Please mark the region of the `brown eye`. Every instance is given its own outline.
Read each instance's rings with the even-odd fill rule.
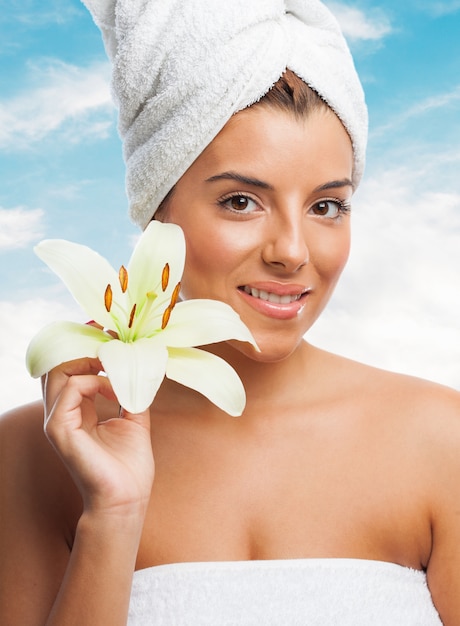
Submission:
[[[232,209],[239,211],[247,209],[249,204],[249,200],[247,197],[241,196],[233,196],[229,201],[229,203]]]
[[[316,203],[312,206],[310,210],[313,214],[330,218],[334,218],[338,216],[341,211],[341,207],[339,202],[331,200],[324,200]]]
[[[234,194],[223,198],[218,201],[219,205],[226,209],[235,213],[240,213],[244,214],[251,213],[257,210],[258,206],[255,200],[251,199],[250,197],[243,194]]]
[[[333,203],[327,202],[320,202],[316,205],[315,210],[315,212],[319,215],[327,215],[330,209],[330,205]]]

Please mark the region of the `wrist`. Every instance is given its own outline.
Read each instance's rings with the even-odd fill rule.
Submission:
[[[134,507],[98,510],[93,508],[88,508],[84,510],[77,524],[77,532],[86,536],[94,536],[112,538],[118,536],[140,538],[145,520],[146,507],[139,505],[138,507]]]

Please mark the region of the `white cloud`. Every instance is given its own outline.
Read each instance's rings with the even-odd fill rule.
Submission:
[[[27,247],[31,243],[43,237],[43,228],[42,224],[44,213],[41,209],[27,209],[23,207],[18,207],[11,209],[0,208],[0,251]]]
[[[434,111],[434,110],[447,107],[460,103],[460,85],[457,85],[450,91],[432,96],[423,100],[412,107],[409,110],[406,117],[410,117]]]
[[[28,344],[34,335],[49,322],[59,319],[81,320],[74,308],[58,298],[42,296],[44,297],[16,302],[0,301],[0,326],[2,330],[2,339],[0,345],[0,380],[2,380],[2,391],[0,395],[0,412],[34,400],[41,397],[40,386],[39,382],[30,378],[25,367],[25,355]]]
[[[27,149],[31,144],[41,141],[50,134],[59,131],[65,134],[65,139],[76,142],[89,136],[106,137],[113,122],[114,110],[110,95],[108,62],[99,62],[87,67],[79,67],[56,60],[48,60],[40,64],[29,65],[29,77],[30,83],[27,89],[12,98],[0,101],[0,147],[11,149]]]
[[[43,0],[38,4],[36,0],[8,0],[8,10],[3,12],[2,21],[7,23],[15,22],[26,25],[29,29],[31,28],[35,29],[52,24],[62,24],[67,23],[82,12],[78,6],[74,6],[70,3],[63,3],[62,0]]]
[[[351,41],[364,40],[379,41],[392,32],[392,27],[389,19],[381,9],[372,9],[368,14],[356,7],[350,6],[341,2],[328,1],[327,5],[334,14],[339,22],[345,36]]]
[[[460,0],[450,0],[440,1],[426,0],[422,2],[419,0],[414,4],[415,8],[424,10],[426,12],[435,17],[439,17],[451,14],[456,12],[460,10]]]
[[[29,28],[38,28],[52,24],[65,24],[72,20],[78,13],[77,8],[70,6],[62,6],[62,5],[48,10],[28,12],[21,11],[12,16],[15,20],[25,25]]]
[[[440,109],[447,109],[450,107],[458,107],[460,103],[460,85],[456,85],[449,91],[428,97],[420,101],[415,103],[411,106],[406,106],[401,114],[394,114],[389,122],[371,131],[371,136],[376,137],[385,134],[412,119],[418,117],[431,113]]]

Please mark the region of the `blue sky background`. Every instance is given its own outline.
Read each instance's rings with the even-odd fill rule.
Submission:
[[[370,112],[370,140],[366,176],[355,197],[353,217],[353,249],[349,265],[327,311],[308,336],[313,343],[367,363],[432,379],[460,389],[460,37],[460,0],[441,1],[415,0],[397,1],[357,0],[349,3],[327,2],[343,26],[364,85]],[[60,237],[88,244],[118,266],[128,259],[138,230],[127,220],[121,147],[116,131],[116,113],[110,101],[109,70],[99,33],[79,0],[0,0],[0,411],[40,396],[38,381],[30,381],[23,365],[27,343],[37,330],[53,319],[82,319],[82,315],[62,285],[31,252],[34,244],[44,237]]]

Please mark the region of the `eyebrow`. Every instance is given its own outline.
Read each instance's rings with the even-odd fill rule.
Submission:
[[[274,190],[274,187],[268,183],[263,181],[256,178],[245,176],[241,174],[234,172],[225,172],[220,174],[212,176],[204,182],[216,182],[222,180],[232,180],[240,183],[249,185],[269,190]]]
[[[347,178],[344,179],[331,181],[319,186],[319,187],[315,188],[314,193],[319,192],[346,187],[353,187],[353,184],[351,180]]]
[[[222,180],[232,180],[244,184],[250,185],[268,190],[274,190],[273,186],[266,182],[256,178],[250,177],[234,172],[229,171],[209,177],[205,182],[216,182]],[[345,177],[344,179],[331,181],[325,183],[314,189],[314,193],[347,187],[353,187],[352,181]]]

